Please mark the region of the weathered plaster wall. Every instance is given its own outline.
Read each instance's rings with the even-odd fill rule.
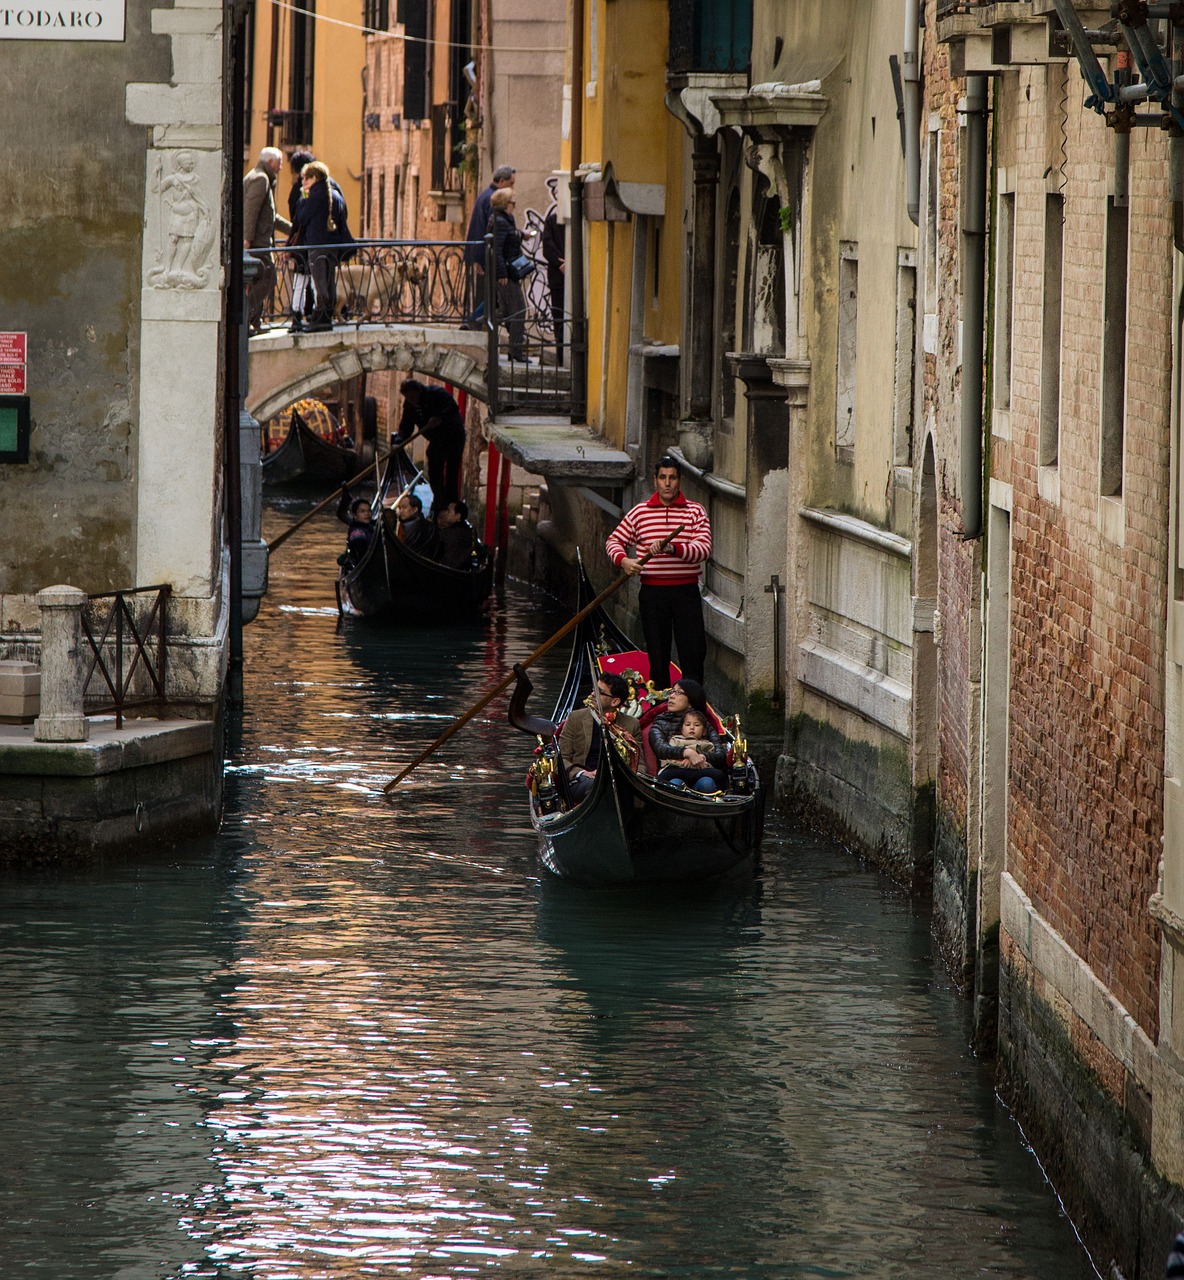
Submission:
[[[0,123],[5,153],[5,214],[0,227],[0,286],[4,330],[27,330],[32,423],[29,464],[0,469],[0,624],[9,629],[37,621],[28,597],[46,585],[66,580],[92,592],[131,585],[134,576],[141,242],[145,191],[145,130],[126,121],[124,91],[129,79],[169,79],[169,41],[150,32],[150,6],[131,0],[124,44],[5,41]]]

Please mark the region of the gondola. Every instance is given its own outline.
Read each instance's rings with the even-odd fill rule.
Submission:
[[[385,502],[389,493],[396,493],[414,479],[401,451],[391,454],[371,507],[376,533],[358,564],[343,566],[336,585],[339,609],[343,615],[384,621],[420,624],[478,616],[492,589],[493,567],[491,553],[483,544],[477,543],[470,569],[454,569],[411,550],[396,537],[397,521]]]
[[[762,837],[764,799],[756,769],[738,736],[728,734],[733,750],[730,790],[714,798],[672,789],[628,763],[613,745],[603,743],[593,788],[581,803],[569,807],[557,739],[559,725],[593,686],[596,671],[637,672],[643,681],[648,677],[648,660],[599,608],[578,626],[565,681],[550,720],[526,714],[531,685],[525,671],[516,667],[517,683],[510,705],[510,724],[541,739],[528,783],[531,822],[539,840],[541,862],[553,875],[588,886],[605,887],[640,883],[703,881],[752,869]],[[581,601],[593,598],[581,572]]]
[[[357,473],[361,464],[357,449],[334,443],[311,430],[298,412],[292,411],[287,435],[279,446],[262,458],[262,479],[265,486],[313,484],[323,487],[340,483]]]

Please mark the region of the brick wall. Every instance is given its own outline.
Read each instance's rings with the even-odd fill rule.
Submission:
[[[1129,304],[1125,470],[1117,536],[1103,532],[1106,502],[1099,497],[1100,398],[1107,181],[1115,142],[1098,117],[1082,109],[1083,88],[1074,64],[1063,82],[1059,69],[1025,68],[1014,75],[1016,253],[1010,476],[1013,489],[1010,769],[1008,868],[1036,907],[1153,1039],[1157,1032],[1159,940],[1146,906],[1156,886],[1162,827],[1164,715],[1163,704],[1170,372],[1171,233],[1166,139],[1153,130],[1136,130],[1131,142]],[[1065,197],[1059,501],[1040,496],[1039,439],[1045,194],[1051,189]]]

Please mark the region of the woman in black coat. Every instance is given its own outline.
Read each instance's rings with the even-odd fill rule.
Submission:
[[[304,167],[302,174],[303,198],[296,209],[295,225],[298,233],[298,243],[307,248],[315,299],[312,321],[306,328],[310,332],[331,330],[336,306],[336,269],[340,256],[340,247],[346,240],[344,200],[332,183],[328,168],[321,161],[312,161]]]
[[[522,236],[516,225],[514,217],[515,198],[513,187],[496,190],[491,199],[492,211],[489,228],[494,237],[498,313],[507,330],[509,341],[509,360],[528,363],[525,347],[525,298],[519,278],[511,264],[523,255]]]

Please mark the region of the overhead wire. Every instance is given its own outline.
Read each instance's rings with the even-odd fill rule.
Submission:
[[[449,41],[441,41],[426,37],[411,36],[403,33],[379,29],[331,17],[285,0],[269,0],[274,7],[310,18],[316,21],[358,31],[365,35],[383,36],[404,42],[491,53],[566,53],[566,46],[537,46],[521,47]]]

